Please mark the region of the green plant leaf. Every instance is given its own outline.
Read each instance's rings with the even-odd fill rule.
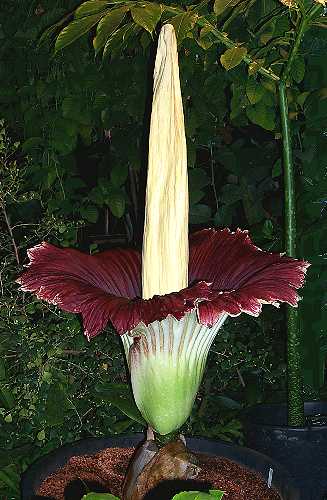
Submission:
[[[49,393],[48,393],[45,405],[45,407],[47,418],[47,424],[51,426],[55,426],[60,425],[64,422],[65,418],[65,411],[71,407],[67,399],[67,395],[62,387],[58,385],[54,385]]]
[[[17,472],[16,467],[14,464],[9,464],[11,465],[8,465],[0,471],[0,482],[4,483],[16,493],[16,495],[19,494],[19,488],[18,486],[19,476]]]
[[[126,14],[130,7],[124,5],[124,6],[111,10],[106,16],[102,18],[97,27],[96,37],[93,40],[93,45],[96,52],[97,53],[102,49],[108,40],[111,35],[118,29]]]
[[[291,67],[291,75],[293,79],[294,79],[296,83],[300,83],[303,79],[305,75],[305,61],[303,57],[299,55],[295,58]]]
[[[99,213],[97,207],[93,205],[90,205],[86,207],[82,207],[80,210],[81,216],[89,222],[92,223],[96,223],[98,219],[99,215]]]
[[[257,59],[259,60],[254,60],[253,62],[249,64],[248,68],[248,72],[249,76],[252,76],[256,74],[263,65],[264,63],[264,59]]]
[[[191,11],[183,13],[169,19],[168,23],[173,25],[175,30],[177,40],[177,44],[180,45],[183,40],[187,35],[193,28],[195,24],[196,20],[196,14]]]
[[[75,19],[79,19],[83,17],[88,16],[95,14],[97,14],[108,8],[108,6],[109,2],[105,0],[90,0],[81,4],[76,10],[74,14]]]
[[[2,406],[9,410],[13,408],[15,404],[15,401],[11,391],[6,387],[2,385],[0,387],[0,402],[1,406]]]
[[[38,44],[38,46],[42,46],[45,42],[52,39],[52,38],[62,25],[66,24],[67,21],[72,19],[73,17],[73,13],[69,13],[66,15],[56,23],[48,28],[44,31],[39,39]]]
[[[265,89],[264,88],[255,78],[250,78],[247,80],[246,89],[246,94],[251,104],[255,104],[261,100],[264,94]]]
[[[237,401],[233,399],[226,396],[220,395],[215,398],[215,400],[219,405],[220,407],[225,408],[232,410],[240,410],[242,407],[242,405]]]
[[[43,139],[40,137],[30,137],[30,138],[24,141],[21,147],[23,152],[26,153],[28,153],[40,147],[43,143]]]
[[[104,47],[103,54],[104,59],[109,53],[113,53],[117,51],[121,52],[127,46],[130,39],[134,36],[140,31],[141,27],[137,25],[133,22],[126,24],[112,33],[109,37]]]
[[[174,496],[172,500],[220,500],[224,497],[224,492],[220,490],[209,490],[209,493],[202,492],[196,491],[189,491],[178,493],[178,494]]]
[[[214,5],[214,11],[216,15],[219,15],[223,13],[224,11],[237,5],[241,0],[215,0]]]
[[[272,178],[274,178],[279,177],[282,173],[282,162],[280,158],[274,163],[272,171]]]
[[[112,190],[109,195],[107,200],[106,201],[112,213],[115,217],[120,218],[124,215],[125,211],[126,200],[124,195],[121,191],[117,189],[118,190]]]
[[[190,206],[190,223],[193,224],[201,224],[208,223],[211,219],[211,210],[209,206],[207,205],[198,203],[192,206]]]
[[[88,493],[82,497],[82,500],[119,500],[119,497],[117,497],[109,493]]]
[[[207,186],[211,183],[211,180],[207,173],[204,169],[200,168],[195,168],[189,171],[189,183],[190,189],[200,189]]]
[[[160,4],[146,2],[146,3],[137,4],[131,8],[131,14],[135,22],[146,30],[151,34],[155,28],[161,16],[163,10]]]
[[[116,407],[120,410],[127,416],[131,419],[141,424],[145,424],[145,420],[144,420],[135,403],[132,392],[128,384],[110,383],[102,383],[95,386],[97,398],[110,403]]]
[[[106,11],[102,11],[102,12],[73,21],[60,32],[57,38],[55,45],[55,53],[56,53],[69,45],[85,34],[89,32],[92,27],[96,25],[99,20],[105,15]]]
[[[270,131],[274,130],[275,126],[275,112],[274,108],[265,106],[264,102],[262,101],[252,106],[248,106],[246,109],[246,113],[249,119],[254,123]]]
[[[235,47],[233,48],[228,49],[221,55],[220,59],[222,66],[227,70],[234,68],[240,64],[247,52],[247,49],[244,47]]]
[[[210,26],[206,26],[201,29],[199,38],[196,40],[200,47],[201,47],[205,50],[209,49],[214,43],[215,43],[216,39],[212,32],[212,27]]]
[[[128,168],[126,164],[122,165],[118,164],[113,167],[111,171],[110,178],[112,185],[117,188],[121,187],[125,182],[128,176]]]

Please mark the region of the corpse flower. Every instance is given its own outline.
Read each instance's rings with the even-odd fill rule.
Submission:
[[[297,291],[303,284],[308,263],[281,255],[262,251],[252,243],[247,231],[238,231],[207,229],[188,236],[188,193],[186,147],[182,104],[179,80],[176,41],[173,28],[166,24],[160,34],[154,77],[154,89],[150,136],[145,226],[142,256],[137,250],[115,249],[89,256],[74,249],[61,249],[48,243],[43,243],[29,250],[30,264],[19,280],[22,290],[34,292],[37,297],[57,305],[63,310],[82,314],[85,335],[90,339],[102,332],[108,323],[112,324],[121,336],[130,371],[133,391],[136,403],[146,421],[160,434],[165,435],[179,429],[189,416],[203,373],[209,349],[217,333],[228,316],[236,316],[244,312],[258,317],[264,303],[278,306],[282,301],[296,307],[299,298]]]

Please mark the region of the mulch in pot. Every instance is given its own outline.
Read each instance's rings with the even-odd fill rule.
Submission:
[[[56,500],[79,500],[86,493],[90,491],[97,492],[109,492],[120,497],[122,492],[122,485],[128,464],[134,451],[134,448],[107,448],[96,454],[89,456],[77,456],[70,459],[67,464],[44,480],[38,489],[36,498],[40,499],[44,498]],[[274,490],[268,487],[260,475],[228,459],[221,457],[215,457],[199,454],[201,472],[195,481],[178,484],[160,484],[154,493],[147,495],[146,500],[154,499],[159,500],[170,500],[175,493],[185,490],[198,490],[207,491],[211,489],[219,489],[225,491],[224,500],[280,500],[279,494]]]

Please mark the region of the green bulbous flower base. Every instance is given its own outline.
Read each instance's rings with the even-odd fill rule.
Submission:
[[[143,417],[157,434],[166,435],[178,430],[185,422],[190,415],[195,398],[201,382],[209,349],[218,331],[228,315],[223,315],[213,327],[209,328],[199,323],[197,319],[196,310],[186,314],[180,321],[170,316],[161,321],[156,321],[147,326],[141,323],[133,330],[122,337],[125,350],[129,365],[134,396],[137,405]]]

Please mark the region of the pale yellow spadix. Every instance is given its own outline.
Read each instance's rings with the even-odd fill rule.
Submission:
[[[154,72],[153,99],[150,130],[148,168],[142,262],[142,298],[150,298],[156,294],[161,295],[180,290],[188,286],[188,194],[187,157],[182,100],[180,87],[176,36],[172,25],[166,24],[161,30],[159,39]]]

